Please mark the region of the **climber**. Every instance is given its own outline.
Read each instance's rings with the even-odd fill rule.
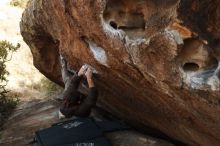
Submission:
[[[69,118],[73,116],[82,117],[88,117],[90,114],[92,107],[94,107],[96,103],[98,95],[98,93],[93,81],[93,73],[92,68],[87,65],[83,65],[79,71],[79,72],[72,75],[67,69],[67,63],[64,58],[60,55],[60,60],[62,69],[61,71],[63,80],[65,85],[65,88],[62,95],[63,99],[63,101],[58,114],[60,119],[66,117],[64,118]],[[88,95],[86,96],[79,92],[78,89],[80,83],[83,77],[86,77],[87,82],[89,88]]]

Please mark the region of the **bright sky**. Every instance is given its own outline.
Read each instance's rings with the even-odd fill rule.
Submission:
[[[11,1],[9,0],[0,0],[0,6],[3,6],[7,3]]]

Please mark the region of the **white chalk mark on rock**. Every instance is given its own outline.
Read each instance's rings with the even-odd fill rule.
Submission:
[[[123,30],[117,30],[115,29],[103,20],[103,18],[101,15],[101,20],[104,32],[109,36],[112,38],[116,38],[122,40],[123,40],[126,34],[125,33]]]
[[[210,85],[212,90],[215,91],[219,91],[220,87],[220,83],[219,78],[215,75],[212,76],[212,77],[208,79],[207,84]]]
[[[102,48],[98,46],[97,45],[97,44],[91,41],[87,40],[86,41],[89,45],[89,47],[94,56],[94,57],[97,61],[103,65],[107,66],[108,67],[109,67],[107,63],[107,57],[106,53],[103,48]]]
[[[137,47],[142,44],[149,45],[150,39],[146,39],[141,37],[142,38],[130,39],[127,35],[125,38],[125,46],[128,47]]]
[[[220,82],[217,76],[215,75],[214,74],[214,70],[208,70],[206,71],[202,71],[194,72],[192,71],[188,72],[184,72],[183,70],[183,76],[184,82],[192,88],[192,89],[205,90],[219,91],[220,87]]]
[[[177,44],[180,45],[184,44],[183,40],[179,32],[175,30],[167,29],[165,29],[166,32],[171,35]]]

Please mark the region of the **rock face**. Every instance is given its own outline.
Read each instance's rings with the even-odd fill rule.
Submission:
[[[219,89],[220,85],[219,78],[218,62],[220,58],[219,48],[220,44],[220,2],[217,0],[181,0],[91,0],[32,0],[25,11],[21,23],[21,32],[26,42],[30,47],[34,57],[34,65],[44,74],[56,83],[62,84],[59,61],[59,51],[63,54],[67,60],[71,69],[77,70],[85,63],[89,64],[97,70],[98,74],[95,78],[100,94],[98,105],[112,113],[136,126],[141,125],[148,127],[154,128],[172,138],[190,145],[212,146],[216,146],[220,145],[220,96]]]

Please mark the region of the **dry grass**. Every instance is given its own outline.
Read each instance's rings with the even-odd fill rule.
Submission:
[[[13,6],[23,8],[25,8],[28,0],[11,0],[10,5]]]

